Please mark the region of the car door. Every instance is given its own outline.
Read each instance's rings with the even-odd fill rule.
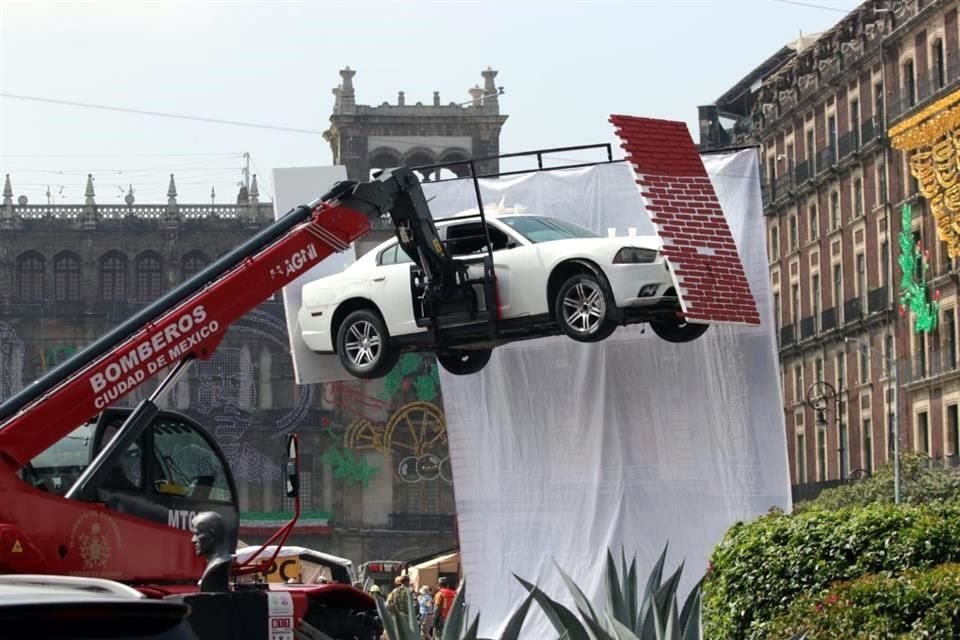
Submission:
[[[376,264],[370,271],[370,297],[379,309],[387,326],[389,334],[393,336],[407,334],[421,330],[415,323],[410,282],[410,268],[414,261],[400,248],[398,243],[393,243],[381,251],[377,257]]]

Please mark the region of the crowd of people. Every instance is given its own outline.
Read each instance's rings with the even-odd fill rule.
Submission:
[[[408,626],[411,608],[417,617],[417,623],[421,631],[421,640],[434,640],[441,637],[444,624],[450,614],[456,594],[445,577],[440,577],[435,588],[428,585],[422,585],[417,589],[411,585],[409,577],[405,575],[395,578],[394,587],[386,597],[386,606],[391,615],[401,624]],[[382,591],[376,584],[369,589],[372,596],[383,597]]]

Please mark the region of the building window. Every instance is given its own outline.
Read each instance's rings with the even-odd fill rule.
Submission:
[[[807,481],[807,472],[805,442],[805,435],[802,433],[796,433],[796,476],[798,484],[805,484]]]
[[[100,299],[106,301],[127,301],[127,258],[115,250],[103,256],[100,261]]]
[[[869,382],[870,376],[870,353],[866,346],[861,345],[857,345],[859,353],[859,365],[860,383],[863,384]]]
[[[19,256],[16,263],[17,281],[17,298],[19,302],[32,303],[43,302],[44,298],[45,260],[43,256],[37,252],[31,251]]]
[[[838,453],[839,475],[840,479],[845,479],[849,472],[849,441],[848,428],[841,415],[839,427],[839,442]]]
[[[947,455],[955,458],[960,455],[960,423],[958,423],[958,406],[954,404],[947,407]]]
[[[828,147],[832,153],[833,157],[832,160],[835,160],[837,147],[837,133],[836,116],[831,114],[828,118]]]
[[[863,215],[864,211],[862,180],[858,177],[853,184],[853,200],[854,216],[859,217]]]
[[[194,251],[185,255],[182,260],[182,281],[186,281],[204,269],[209,263],[209,259],[204,253]]]
[[[818,424],[817,431],[817,480],[822,482],[827,479],[826,440],[826,432],[825,425],[821,428]]]
[[[922,452],[931,455],[931,451],[930,447],[931,443],[928,418],[928,415],[926,411],[922,411],[917,414],[917,437],[918,449]]]
[[[877,163],[876,168],[877,177],[876,181],[878,188],[876,204],[885,204],[887,201],[887,193],[886,170],[885,164],[882,161]]]
[[[798,365],[794,367],[794,402],[797,403],[802,402],[804,396],[803,391],[803,383],[802,366]]]
[[[830,198],[830,221],[831,229],[836,229],[840,227],[841,223],[840,196],[838,191],[832,191]]]
[[[771,228],[770,238],[771,246],[771,260],[778,260],[780,256],[779,255],[779,228],[775,226]]]
[[[793,251],[797,249],[798,245],[798,228],[796,215],[791,215],[789,219],[789,236],[790,250]]]
[[[818,210],[816,203],[811,203],[809,207],[810,240],[813,241],[818,238],[819,228]]]
[[[873,474],[873,463],[874,455],[871,420],[868,418],[863,420],[862,424],[863,448],[862,454],[863,458],[863,467],[868,473]]]
[[[874,116],[877,123],[883,122],[883,102],[884,98],[882,81],[875,83],[873,88],[874,94]]]
[[[854,143],[854,148],[859,147],[860,127],[860,108],[858,99],[855,99],[850,102],[850,130]]]
[[[136,301],[147,302],[159,298],[163,291],[162,280],[162,261],[159,255],[153,252],[145,252],[138,256],[135,263],[136,285]]]
[[[903,65],[903,77],[904,97],[909,107],[913,107],[916,103],[916,86],[914,72],[914,65],[913,60],[907,60]]]
[[[859,297],[861,304],[861,310],[866,313],[867,310],[866,302],[867,296],[867,277],[865,265],[865,254],[861,253],[856,255],[857,275],[857,296]]]
[[[836,355],[835,360],[836,386],[838,391],[842,390],[845,386],[846,373],[845,368],[845,364],[846,356],[845,352],[841,351]]]
[[[939,38],[933,42],[931,50],[933,63],[933,79],[935,83],[934,90],[942,89],[946,84],[945,62],[943,40]]]
[[[889,248],[888,241],[885,239],[880,242],[879,250],[880,256],[880,286],[886,286],[889,281],[889,268],[890,264],[889,253]]]
[[[815,155],[814,132],[812,129],[806,131],[806,156],[809,162],[811,171],[814,170]]]
[[[64,252],[57,255],[54,259],[54,298],[56,302],[76,302],[80,300],[81,272],[80,258],[75,254],[68,252]]]
[[[812,276],[812,287],[811,291],[812,303],[812,313],[814,320],[815,329],[819,332],[821,319],[821,295],[820,278],[818,273],[814,273]]]
[[[793,315],[793,320],[792,324],[799,325],[801,315],[800,296],[800,289],[798,284],[794,283],[791,287],[792,291],[792,301],[793,307],[792,311]]]
[[[779,291],[775,291],[773,295],[774,309],[774,319],[775,325],[778,330],[782,325],[782,321],[781,317],[782,311],[782,305]]]
[[[951,370],[957,367],[956,329],[954,308],[949,308],[944,311],[943,329],[942,340],[943,338],[944,364]]]
[[[824,371],[823,358],[817,357],[815,361],[815,380],[818,382],[822,382],[824,379]]]
[[[842,306],[843,299],[842,294],[842,266],[840,262],[833,265],[833,303],[839,318],[839,311]]]

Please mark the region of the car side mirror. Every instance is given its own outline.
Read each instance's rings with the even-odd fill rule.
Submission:
[[[299,471],[298,448],[297,436],[294,434],[289,434],[286,441],[285,490],[286,496],[291,498],[298,497],[299,493]]]
[[[517,242],[513,241],[508,241],[505,248],[507,249],[511,249],[515,248],[519,246]]]

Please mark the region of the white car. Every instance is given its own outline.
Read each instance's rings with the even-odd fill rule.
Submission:
[[[480,218],[436,221],[436,227],[448,255],[467,265],[470,275],[482,275],[489,233],[495,285],[495,314],[486,308],[481,290],[478,314],[436,326],[420,312],[422,302],[415,299],[415,275],[422,274],[394,237],[374,248],[342,272],[303,285],[299,324],[305,344],[316,353],[336,353],[346,370],[356,378],[380,378],[394,366],[401,351],[434,351],[442,367],[455,374],[470,374],[484,368],[495,346],[516,340],[561,334],[586,343],[605,339],[620,325],[647,322],[658,336],[670,342],[687,342],[701,336],[709,326],[685,322],[678,314],[679,302],[668,266],[660,252],[661,240],[656,236],[604,237],[580,226],[546,216],[523,213],[486,217],[486,235]]]

